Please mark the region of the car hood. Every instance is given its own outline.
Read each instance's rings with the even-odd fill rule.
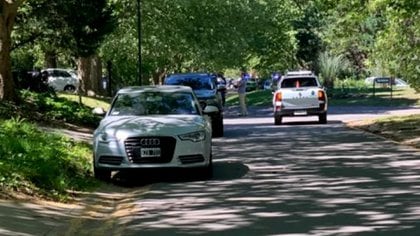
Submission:
[[[203,98],[214,97],[215,95],[216,94],[214,90],[194,90],[195,95],[196,93],[197,98]]]
[[[109,116],[103,119],[98,127],[95,131],[94,136],[103,133],[113,136],[120,140],[128,137],[137,136],[172,136],[206,129],[209,125],[207,120],[204,117],[196,115],[174,115],[160,116],[149,116],[145,117],[139,116]]]

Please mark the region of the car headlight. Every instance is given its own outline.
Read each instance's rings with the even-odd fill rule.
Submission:
[[[99,133],[97,137],[98,137],[98,141],[100,142],[107,143],[112,142],[116,142],[118,141],[116,137],[105,132],[101,133]]]
[[[186,133],[188,134],[179,135],[179,138],[184,141],[188,141],[197,142],[203,141],[206,137],[206,135],[204,131],[196,131],[198,132]]]

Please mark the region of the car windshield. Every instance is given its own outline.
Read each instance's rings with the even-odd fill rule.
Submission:
[[[170,85],[182,85],[191,87],[194,90],[210,90],[214,89],[214,88],[211,77],[210,76],[196,75],[193,75],[189,76],[171,76],[166,79],[165,84]]]
[[[156,115],[179,114],[198,114],[197,106],[191,93],[181,92],[143,92],[131,94],[122,94],[118,95],[114,102],[110,111],[110,116],[135,116]]]
[[[298,77],[294,78],[287,78],[281,81],[281,88],[290,88],[309,87],[316,87],[318,86],[315,78],[313,77]]]

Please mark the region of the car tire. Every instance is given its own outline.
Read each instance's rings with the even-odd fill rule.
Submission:
[[[274,117],[275,121],[274,124],[277,125],[281,125],[282,123],[282,116],[276,116]]]
[[[109,182],[111,178],[111,171],[109,170],[101,169],[94,167],[94,177],[99,180],[107,182]]]
[[[204,175],[205,173],[205,178],[207,179],[211,179],[213,176],[213,166],[212,155],[211,153],[210,158],[209,165],[206,167],[205,168]]]
[[[204,180],[208,180],[212,178],[213,176],[213,168],[212,153],[210,156],[209,165],[205,167],[201,167],[195,170],[198,172],[196,172],[200,179]]]
[[[324,114],[320,114],[319,117],[319,123],[322,124],[326,124],[327,122],[327,113],[322,113]]]
[[[66,85],[63,90],[66,92],[70,92],[71,93],[75,92],[76,88],[74,86],[70,85]]]
[[[216,119],[215,117],[213,121],[212,119],[212,124],[213,134],[212,132],[213,137],[223,137],[224,133],[223,117],[217,117]]]

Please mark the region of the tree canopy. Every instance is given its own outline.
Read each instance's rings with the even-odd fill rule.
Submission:
[[[186,71],[223,71],[242,68],[252,69],[262,76],[268,75],[272,72],[304,68],[319,71],[320,55],[328,55],[332,58],[342,58],[349,62],[355,78],[363,78],[369,75],[385,75],[405,78],[414,88],[420,88],[419,70],[420,58],[419,34],[420,29],[419,2],[408,0],[337,1],[307,0],[205,0],[197,1],[175,0],[141,0],[141,31],[142,79],[144,84],[160,82],[166,73]],[[137,1],[126,0],[76,1],[48,1],[44,0],[22,1],[11,1],[1,0],[0,39],[0,100],[11,100],[13,96],[12,70],[49,66],[75,67],[76,58],[98,53],[103,62],[112,64],[112,75],[116,86],[134,85],[138,83]]]

